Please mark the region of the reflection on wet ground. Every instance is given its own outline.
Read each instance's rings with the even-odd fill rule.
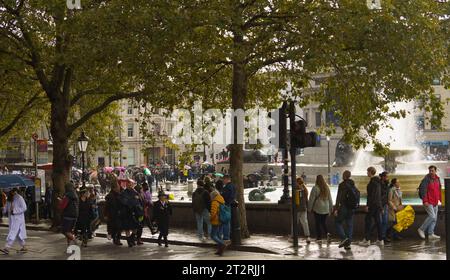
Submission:
[[[249,259],[256,259],[267,260],[271,259],[310,260],[398,260],[445,260],[445,241],[439,241],[404,240],[381,247],[374,245],[367,247],[356,244],[352,245],[352,249],[348,251],[338,247],[338,241],[334,240],[328,245],[325,241],[322,245],[314,241],[308,245],[300,238],[299,249],[294,249],[290,240],[286,236],[255,235],[248,239],[244,240],[240,251],[228,250],[221,259],[234,259],[238,260]],[[120,247],[112,245],[106,238],[97,237],[88,243],[88,248],[81,248],[81,259],[105,259],[109,260],[120,259],[126,260],[131,259],[180,260],[193,260],[218,259],[214,254],[215,250],[211,241],[207,241],[212,247],[202,247],[170,244],[169,248],[161,247],[154,243],[146,243],[141,246],[130,248],[126,247],[126,242]],[[0,259],[66,259],[71,255],[66,253],[66,242],[62,234],[57,234],[45,231],[36,231],[28,230],[28,246],[30,250],[27,254],[18,254],[14,252],[6,256],[0,255]],[[194,232],[176,230],[169,233],[169,241],[183,241],[192,245],[200,243],[196,238]],[[254,247],[261,247],[273,253],[256,253],[252,251]],[[6,240],[7,228],[0,227],[0,240]],[[143,235],[149,238],[157,238],[146,231]],[[103,232],[104,228],[100,228],[98,233]],[[249,248],[250,252],[245,249]]]

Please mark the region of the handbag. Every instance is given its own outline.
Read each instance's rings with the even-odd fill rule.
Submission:
[[[60,210],[64,210],[67,206],[69,202],[69,200],[67,196],[63,196],[65,197],[59,201],[58,208]]]

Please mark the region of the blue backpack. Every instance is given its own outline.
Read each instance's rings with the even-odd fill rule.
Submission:
[[[229,222],[231,219],[231,207],[224,204],[220,204],[219,209],[219,219],[221,223],[221,224],[225,224]]]

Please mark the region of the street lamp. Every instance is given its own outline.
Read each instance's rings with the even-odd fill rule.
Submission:
[[[84,162],[84,155],[87,149],[89,138],[86,136],[84,131],[83,130],[80,136],[79,136],[77,140],[79,149],[82,154],[82,186],[85,188],[84,172],[85,167]]]
[[[326,138],[328,146],[328,182],[331,186],[331,175],[330,158],[330,136],[327,136]]]

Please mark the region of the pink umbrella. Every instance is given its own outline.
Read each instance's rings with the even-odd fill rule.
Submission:
[[[110,173],[115,169],[112,167],[105,167],[103,168],[104,172],[109,173]]]

